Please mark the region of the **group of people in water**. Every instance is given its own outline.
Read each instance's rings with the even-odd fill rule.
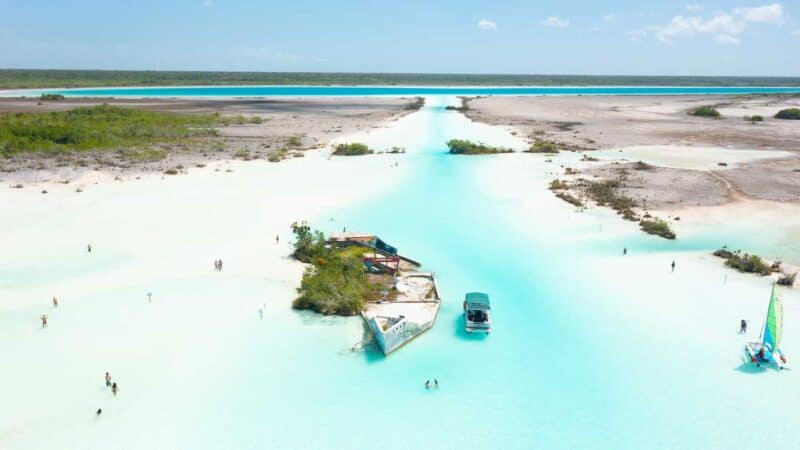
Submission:
[[[40,315],[41,327],[43,328],[47,328],[48,322],[48,315],[46,314],[42,314]],[[57,308],[58,306],[58,302],[57,297],[54,296],[52,299],[53,308]]]
[[[676,267],[676,263],[675,260],[673,260],[670,266],[671,268],[671,272],[674,272]],[[624,247],[623,250],[622,255],[625,256],[627,255],[628,251],[627,247]]]
[[[223,263],[222,259],[220,259],[214,261],[214,269],[217,271],[222,271],[223,267]]]

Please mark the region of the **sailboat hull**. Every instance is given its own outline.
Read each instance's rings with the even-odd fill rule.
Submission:
[[[780,351],[775,354],[763,347],[761,343],[751,342],[744,346],[744,353],[745,359],[754,365],[758,366],[771,367],[778,370],[786,368],[785,358],[783,356]],[[760,351],[764,348],[764,352]]]

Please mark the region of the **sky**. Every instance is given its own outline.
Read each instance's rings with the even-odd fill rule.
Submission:
[[[0,0],[0,68],[356,72],[571,74],[692,75],[800,76],[800,0],[778,2],[716,1],[701,2],[607,1],[460,0],[456,1],[298,0],[287,1],[221,0],[102,1],[94,0]]]

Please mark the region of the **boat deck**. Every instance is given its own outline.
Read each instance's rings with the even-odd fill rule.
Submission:
[[[368,324],[383,352],[387,355],[426,331],[434,325],[440,306],[440,300],[433,273],[417,272],[410,272],[399,276],[396,285],[397,294],[393,300],[380,301],[368,303],[362,312],[362,316]]]

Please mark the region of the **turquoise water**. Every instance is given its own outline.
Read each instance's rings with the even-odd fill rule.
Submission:
[[[85,89],[43,90],[35,92],[57,93],[69,96],[132,97],[255,97],[290,96],[395,96],[460,95],[668,95],[691,94],[749,94],[772,93],[800,93],[800,87],[655,87],[651,86],[547,87],[434,87],[392,86],[215,86],[209,87],[96,88]]]
[[[335,232],[345,223],[349,230],[373,230],[436,273],[444,302],[436,326],[430,332],[386,359],[374,347],[362,352],[347,352],[341,329],[356,326],[357,319],[326,318],[300,313],[294,323],[277,325],[271,338],[259,334],[227,362],[234,384],[203,396],[214,409],[192,428],[197,448],[470,449],[679,449],[795,447],[800,444],[800,435],[789,430],[800,414],[793,406],[799,399],[796,376],[751,373],[738,362],[739,339],[731,328],[740,312],[718,307],[712,317],[702,299],[727,295],[720,285],[695,279],[676,281],[665,271],[651,274],[650,287],[625,283],[624,271],[613,273],[600,266],[608,254],[619,252],[621,240],[604,246],[564,245],[544,227],[555,219],[542,215],[518,224],[518,205],[479,189],[486,158],[448,156],[444,143],[464,126],[463,117],[432,104],[421,111],[430,125],[423,143],[400,161],[414,166],[414,176],[399,189],[365,204],[337,212],[335,218],[318,217],[313,225]],[[493,302],[495,331],[488,337],[466,335],[462,330],[461,301],[465,292],[475,290],[489,292]],[[664,268],[682,246],[637,233],[627,242],[633,253],[663,254]],[[442,387],[425,391],[423,381],[437,377]],[[770,434],[748,433],[748,429],[773,430]],[[704,248],[700,237],[687,247]],[[565,234],[582,231],[566,227]]]
[[[211,274],[207,264],[230,244],[250,246],[268,263],[274,230],[260,227],[257,217],[282,211],[281,197],[259,181],[280,175],[280,167],[247,165],[229,174],[200,173],[164,181],[154,190],[143,183],[101,185],[80,195],[99,195],[60,211],[52,202],[23,222],[5,221],[7,239],[52,248],[41,258],[25,245],[11,249],[19,264],[0,264],[0,273],[16,280],[0,283],[0,289],[32,304],[0,314],[0,355],[8,355],[11,382],[0,386],[13,408],[0,409],[0,442],[5,448],[388,449],[742,449],[799,447],[800,381],[795,372],[752,371],[738,359],[744,338],[735,332],[742,316],[758,328],[769,293],[769,282],[725,271],[711,262],[700,264],[686,256],[696,249],[706,253],[723,238],[746,242],[746,235],[703,233],[673,242],[645,235],[627,222],[574,211],[545,191],[547,168],[533,155],[461,157],[446,154],[446,139],[475,135],[486,130],[443,105],[457,100],[433,98],[424,108],[400,121],[419,120],[422,125],[390,135],[410,151],[401,156],[378,155],[345,163],[397,162],[411,173],[403,183],[362,203],[311,218],[313,225],[326,231],[351,230],[373,231],[436,273],[443,300],[436,327],[386,359],[374,348],[351,352],[363,326],[359,318],[332,318],[289,310],[293,284],[277,290],[268,273],[237,272],[237,259],[225,257],[225,274]],[[494,332],[486,338],[463,333],[461,303],[465,291],[489,292],[494,306]],[[111,231],[106,246],[124,250],[126,236],[140,236],[138,258],[96,243],[91,263],[83,250],[88,238],[81,226]],[[787,295],[784,346],[790,356],[800,345],[798,295]],[[102,373],[110,367],[123,386],[120,398],[100,398]],[[43,308],[55,292],[36,290],[36,281],[47,288],[65,289],[62,278],[73,280],[73,296],[58,294],[62,304],[57,311]],[[530,204],[486,188],[509,179]],[[287,191],[314,182],[317,190],[336,177],[317,180],[284,179]],[[39,331],[36,317],[47,310],[54,320],[46,332]],[[100,212],[84,224],[79,206]],[[153,195],[172,199],[151,210]],[[266,319],[256,319],[256,307],[267,303]],[[425,390],[422,383],[436,377],[440,388]],[[535,183],[516,178],[522,165]],[[234,199],[252,193],[245,209]],[[107,409],[102,420],[92,416],[99,405]],[[153,304],[144,303],[144,292],[155,292]],[[129,223],[126,214],[153,219]],[[198,208],[211,218],[195,223]],[[675,274],[666,269],[673,258],[679,263]],[[622,246],[630,248],[628,257],[618,255]],[[334,170],[341,161],[323,161]]]

